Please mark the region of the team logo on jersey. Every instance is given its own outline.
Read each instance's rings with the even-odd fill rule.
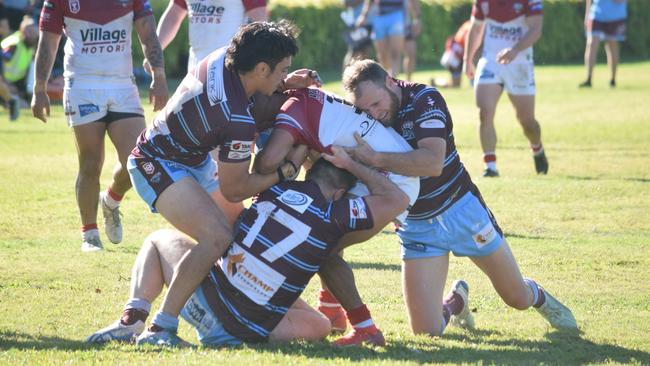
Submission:
[[[473,235],[473,239],[478,247],[480,248],[491,242],[496,238],[497,234],[495,227],[493,226],[491,222],[488,222],[479,232]]]
[[[154,165],[150,162],[145,162],[142,166],[142,167],[145,172],[145,173],[150,175],[154,173],[155,169]]]
[[[365,137],[367,134],[373,130],[376,123],[376,121],[374,120],[370,121],[366,120],[360,124],[361,130],[361,137]]]
[[[279,198],[281,202],[285,203],[285,204],[301,214],[304,213],[309,206],[313,201],[313,199],[305,194],[298,192],[294,190],[289,189],[283,193]]]
[[[69,0],[69,6],[70,12],[71,12],[75,14],[79,12],[80,10],[80,4],[79,0]]]
[[[520,3],[514,3],[513,5],[513,9],[518,15],[523,9],[523,5]]]
[[[427,96],[427,102],[426,102],[428,105],[433,107],[435,105],[435,101],[430,97],[432,96]]]
[[[402,137],[407,140],[415,139],[415,135],[413,130],[414,124],[412,121],[407,121],[403,123],[402,128]]]
[[[350,200],[350,217],[356,219],[365,219],[368,217],[367,214],[366,207],[365,203],[362,198],[355,198],[357,199]]]
[[[489,3],[486,1],[485,1],[481,3],[481,9],[483,13],[484,16],[487,16],[489,12]]]

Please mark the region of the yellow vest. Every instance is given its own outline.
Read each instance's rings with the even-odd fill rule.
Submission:
[[[0,42],[0,47],[4,49],[16,46],[16,48],[10,60],[3,60],[4,77],[8,82],[12,83],[22,79],[25,77],[28,71],[34,55],[34,49],[27,47],[21,39],[21,35],[20,31],[17,31]]]

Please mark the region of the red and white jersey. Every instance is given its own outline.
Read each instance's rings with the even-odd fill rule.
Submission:
[[[542,14],[542,0],[474,0],[472,15],[474,19],[481,21],[485,21],[485,30],[483,42],[483,56],[490,61],[495,61],[497,55],[501,50],[512,47],[527,33],[528,29],[525,17]],[[533,50],[531,47],[519,53],[513,62],[522,61],[532,62]]]
[[[190,51],[188,70],[193,67],[211,52],[221,47],[229,45],[232,36],[238,31],[239,27],[247,22],[245,12],[260,7],[266,6],[266,0],[173,0],[175,4],[187,10],[189,22],[189,35]]]
[[[64,74],[66,85],[92,89],[99,86],[103,89],[123,87],[132,84],[132,65],[131,44],[133,21],[153,14],[148,0],[46,0],[43,6],[40,21],[40,30],[58,34],[65,33],[67,40],[64,49]]]
[[[385,127],[381,123],[344,100],[334,95],[315,88],[288,90],[289,99],[283,104],[273,127],[288,131],[294,138],[295,144],[304,144],[320,152],[331,152],[331,145],[349,147],[357,145],[354,135],[356,131],[375,150],[381,152],[405,152],[412,151],[412,147],[393,129]],[[410,204],[414,204],[417,198],[420,186],[418,177],[408,177],[385,171],[386,176],[397,185],[409,196]],[[367,195],[367,191],[365,187],[358,186],[351,191],[359,196]]]

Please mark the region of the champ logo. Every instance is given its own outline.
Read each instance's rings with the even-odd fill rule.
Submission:
[[[79,0],[69,0],[69,8],[71,12],[75,14],[79,12],[80,10],[80,5]]]
[[[237,271],[237,264],[242,263],[244,259],[244,253],[240,253],[238,254],[232,254],[228,256],[228,271],[227,271],[230,276],[232,276],[236,275]]]
[[[304,213],[314,199],[302,193],[290,189],[286,191],[279,197],[280,201],[284,203],[293,209],[300,213]]]
[[[145,162],[142,166],[145,172],[145,173],[150,175],[154,173],[155,169],[154,165],[150,162]]]

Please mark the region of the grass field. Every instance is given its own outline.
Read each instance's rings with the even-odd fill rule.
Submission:
[[[118,318],[128,293],[130,268],[143,239],[151,231],[169,225],[160,217],[149,213],[144,203],[131,191],[123,204],[125,242],[115,247],[104,238],[105,252],[87,255],[80,252],[79,219],[73,195],[77,164],[73,138],[65,123],[61,106],[53,108],[51,121],[45,125],[29,117],[26,109],[18,122],[8,123],[6,113],[0,112],[0,364],[183,364],[263,365],[268,364],[419,364],[423,363],[544,364],[650,364],[650,71],[650,62],[622,65],[617,90],[606,88],[606,69],[598,67],[593,90],[577,90],[583,72],[579,66],[537,67],[538,113],[550,166],[549,176],[536,177],[529,150],[506,97],[501,102],[497,116],[499,168],[502,178],[481,179],[481,153],[476,132],[477,115],[469,88],[444,92],[454,119],[456,140],[464,162],[502,226],[525,275],[534,278],[572,308],[583,333],[577,337],[553,332],[535,311],[520,312],[505,307],[481,272],[464,258],[452,258],[448,279],[464,278],[469,282],[478,330],[473,332],[450,328],[442,339],[410,334],[401,295],[399,249],[395,236],[387,232],[347,252],[361,291],[389,343],[386,348],[335,349],[326,343],[246,346],[233,349],[140,350],[126,344],[95,348],[82,343],[87,335]],[[109,142],[102,182],[107,185],[116,156]],[[318,287],[314,280],[303,296],[313,305]],[[196,343],[193,331],[182,322],[180,334]],[[419,82],[430,79],[431,71],[416,73]],[[325,87],[338,92],[341,84],[333,82]]]

